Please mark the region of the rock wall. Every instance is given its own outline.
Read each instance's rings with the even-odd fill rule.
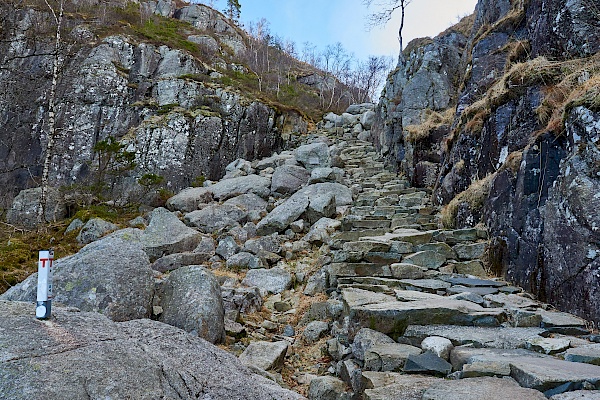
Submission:
[[[175,190],[188,186],[193,179],[201,175],[215,180],[224,174],[224,167],[236,158],[253,159],[266,156],[282,147],[284,131],[306,131],[306,123],[300,115],[292,111],[280,111],[221,84],[219,73],[184,51],[118,34],[101,39],[87,22],[69,18],[65,23],[57,97],[56,123],[59,136],[51,173],[52,184],[61,186],[84,182],[95,162],[94,145],[110,136],[117,138],[136,154],[137,169],[132,173],[130,183],[145,173],[153,173],[163,176],[169,188]],[[0,118],[3,128],[0,134],[0,183],[4,189],[0,205],[5,208],[21,189],[38,185],[47,137],[48,100],[52,74],[54,25],[45,9],[19,8],[2,2],[0,10],[3,16],[0,49]],[[244,51],[244,41],[237,28],[231,25],[218,13],[202,5],[193,5],[176,10],[170,2],[147,2],[149,10],[166,16],[174,15],[202,29],[210,29],[213,36],[191,35],[187,40],[202,44],[211,52]],[[237,68],[222,59],[222,68]],[[136,185],[128,185],[125,191],[134,189]]]
[[[455,46],[455,54],[460,54],[460,62],[446,63],[446,73],[456,78],[447,86],[436,86],[428,69],[429,82],[414,88],[411,83],[419,73],[409,68],[415,60],[436,57],[435,47],[446,36],[442,35],[414,49],[404,49],[411,54],[400,58],[399,69],[391,74],[378,109],[380,118],[373,130],[374,141],[393,164],[397,165],[416,184],[432,187],[435,202],[446,207],[446,222],[461,228],[483,222],[489,227],[493,242],[491,266],[495,271],[559,307],[595,321],[600,321],[600,297],[597,290],[599,269],[598,222],[594,218],[600,178],[597,174],[599,114],[597,98],[597,75],[600,16],[597,2],[581,0],[567,3],[551,0],[509,1],[479,0],[470,32],[463,47]],[[405,107],[404,97],[415,99],[431,95],[430,87],[449,100],[445,103],[428,102],[420,107]],[[433,123],[414,117],[447,107],[454,112],[453,120]],[[411,139],[411,124],[417,123],[425,134],[418,142],[426,151],[416,151]],[[433,184],[422,178],[424,167],[439,171]]]

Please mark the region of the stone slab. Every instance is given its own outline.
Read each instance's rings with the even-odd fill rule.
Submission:
[[[422,325],[410,325],[403,335],[416,343],[418,343],[428,336],[439,336],[448,338],[456,346],[471,344],[476,347],[483,347],[505,349],[509,349],[524,348],[527,340],[540,337],[545,331],[543,328],[520,328],[498,327],[459,326],[443,325],[432,326]]]
[[[486,377],[484,378],[471,378],[437,383],[433,385],[425,391],[422,397],[423,400],[494,400],[498,399],[525,400],[543,400],[547,398],[541,393],[535,390],[520,387],[516,381],[510,379]]]

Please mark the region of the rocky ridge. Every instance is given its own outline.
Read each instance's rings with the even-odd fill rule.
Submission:
[[[89,341],[77,326],[101,325],[131,345],[115,351],[126,359],[140,346],[155,363],[168,335],[180,338],[174,345],[176,361],[165,362],[157,380],[156,393],[189,399],[206,389],[195,361],[181,362],[191,367],[183,373],[175,367],[194,346],[207,346],[198,336],[215,343],[221,342],[255,373],[296,389],[312,400],[341,399],[455,399],[494,398],[500,389],[515,399],[562,398],[566,396],[597,396],[600,385],[600,337],[591,332],[585,320],[557,311],[501,279],[488,277],[490,261],[488,234],[484,228],[441,230],[438,209],[431,202],[431,190],[412,188],[406,179],[387,169],[374,146],[366,141],[373,116],[372,105],[359,105],[342,115],[329,114],[300,147],[252,162],[240,159],[230,164],[223,180],[184,190],[169,200],[167,209],[157,208],[141,221],[146,229],[126,228],[106,235],[103,230],[76,255],[55,262],[56,301],[78,309],[60,309],[49,323],[35,322],[27,306],[13,301],[33,301],[35,275],[2,295],[2,326],[20,326],[32,335],[0,335],[1,350],[0,377],[12,376],[31,355],[21,337],[36,343],[35,330],[46,324],[74,339],[63,343]],[[66,362],[81,349],[77,346],[40,356],[39,371],[46,371],[46,360]],[[2,395],[31,387],[29,375],[11,386],[2,386]],[[65,374],[69,388],[96,393],[98,388],[82,387],[75,375]],[[271,385],[271,398],[295,398]],[[248,373],[237,361],[226,362],[223,368]],[[170,332],[148,342],[140,340],[155,331]],[[124,385],[114,389],[117,395],[135,394]],[[235,391],[219,391],[220,398],[235,398]],[[95,345],[83,347],[90,357],[96,357]],[[116,373],[133,368],[125,363]],[[127,382],[124,373],[114,381]]]

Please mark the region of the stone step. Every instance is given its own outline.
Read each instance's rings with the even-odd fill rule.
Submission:
[[[379,220],[362,219],[360,220],[354,220],[351,222],[352,228],[357,229],[376,229],[381,228],[386,229],[390,228],[391,221],[383,219],[383,220],[379,219]]]
[[[374,229],[372,230],[365,230],[343,231],[337,232],[333,234],[331,238],[332,240],[330,247],[333,249],[341,249],[345,242],[353,241],[357,241],[364,237],[375,236],[379,236],[384,234],[388,230],[384,229]]]
[[[442,297],[423,300],[407,301],[402,302],[391,296],[358,289],[343,289],[342,294],[345,312],[352,325],[373,329],[395,338],[403,334],[408,325],[437,325],[441,324],[484,327],[498,326],[507,319],[506,310],[499,308],[485,308],[471,302]]]

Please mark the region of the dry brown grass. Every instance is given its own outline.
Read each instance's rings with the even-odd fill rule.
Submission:
[[[552,85],[545,86],[543,90],[545,96],[540,106],[535,110],[541,124],[545,126],[545,130],[560,134],[564,133],[564,122],[571,109],[578,106],[585,106],[593,110],[600,110],[600,53],[592,57],[553,64],[554,69],[560,71]]]
[[[507,32],[515,31],[520,24],[526,19],[526,10],[530,0],[511,0],[511,10],[502,18],[492,24],[483,24],[475,36],[475,42],[482,40],[492,33],[500,31],[509,33]]]
[[[509,170],[515,175],[519,171],[522,160],[523,155],[523,151],[516,151],[509,154],[507,158],[503,164],[497,171],[500,172],[505,170]]]
[[[564,129],[564,119],[568,111],[572,108],[579,105],[585,105],[593,109],[600,109],[600,53],[592,57],[560,62],[550,61],[542,56],[526,62],[513,64],[506,74],[499,79],[491,86],[483,97],[466,108],[454,133],[464,130],[471,135],[477,135],[481,132],[484,122],[494,110],[511,99],[519,97],[529,87],[536,85],[542,86],[545,96],[540,106],[536,111],[541,124],[545,126],[544,131],[550,131],[560,134]]]
[[[444,125],[451,125],[452,123],[455,112],[455,108],[449,108],[440,113],[428,109],[425,112],[425,119],[420,125],[409,125],[405,127],[406,136],[404,137],[410,142],[415,143],[423,140],[429,137],[432,131],[437,128]]]
[[[447,205],[442,209],[441,216],[441,220],[444,227],[448,229],[453,229],[456,225],[456,219],[458,211],[458,208],[461,204],[466,203],[474,210],[480,210],[483,206],[484,202],[488,195],[495,174],[491,174],[482,179],[475,181],[464,191],[459,194]]]

